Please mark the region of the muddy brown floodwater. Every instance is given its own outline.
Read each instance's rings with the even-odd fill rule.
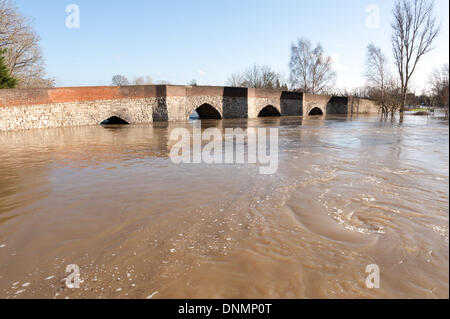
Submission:
[[[180,123],[107,127],[102,126],[48,129],[0,133],[0,298],[334,298],[449,298],[449,122],[438,118],[406,116],[404,123],[381,123],[377,117],[299,117],[204,121],[201,127],[279,127],[279,170],[275,175],[260,175],[256,164],[173,164],[169,158],[171,129],[178,127],[191,128],[190,122]],[[65,286],[66,266],[79,265],[81,279],[80,288],[70,289]],[[377,264],[380,271],[380,288],[366,288],[366,266]]]

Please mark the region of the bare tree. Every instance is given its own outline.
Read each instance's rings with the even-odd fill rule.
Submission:
[[[39,44],[39,38],[34,31],[30,20],[22,15],[12,4],[9,0],[0,0],[0,49],[6,49],[5,58],[9,69],[12,76],[18,80],[18,87],[50,87],[54,85],[54,80],[46,78],[44,61]]]
[[[255,64],[254,65],[248,68],[243,74],[243,86],[251,88],[262,88],[263,86],[264,76],[260,66]]]
[[[239,87],[243,86],[243,82],[244,82],[242,75],[237,73],[234,73],[228,78],[226,86],[227,85],[233,87]]]
[[[365,74],[368,84],[378,87],[382,89],[385,87],[386,81],[390,75],[388,72],[387,59],[379,47],[377,47],[372,43],[367,46],[366,61],[366,70]]]
[[[324,54],[323,47],[319,44],[313,49],[310,41],[306,39],[298,39],[291,47],[291,54],[289,66],[290,68],[290,78],[291,86],[295,89],[314,94],[321,93],[327,89],[334,85],[336,74],[332,66],[332,61],[331,57]]]
[[[246,70],[243,75],[243,86],[251,88],[260,88],[273,89],[278,88],[277,86],[280,82],[279,75],[268,66],[264,65],[260,66],[256,64]]]
[[[434,2],[426,0],[397,0],[393,9],[394,21],[392,24],[392,45],[395,63],[398,73],[401,87],[402,103],[400,110],[402,116],[405,107],[409,84],[412,76],[421,58],[432,49],[432,44],[436,38],[440,29],[433,14]]]
[[[395,114],[401,107],[403,100],[401,91],[401,87],[395,79],[391,77],[384,84],[383,91],[378,87],[371,86],[367,87],[366,97],[374,101],[379,107],[381,111],[381,118],[386,120],[390,114],[391,119],[394,120]]]
[[[132,84],[135,85],[144,85],[145,82],[144,77],[140,76],[141,77],[137,77],[133,79]]]
[[[443,107],[445,112],[445,116],[448,120],[449,114],[449,65],[445,64],[439,69],[435,69],[430,75],[429,81],[431,88],[431,92],[436,104]]]
[[[128,80],[125,76],[121,75],[116,75],[112,77],[112,86],[127,86],[129,85],[129,81]]]
[[[146,76],[145,78],[142,76],[138,76],[140,77],[135,77],[132,82],[133,85],[151,85],[153,82],[151,77],[150,76]]]
[[[255,64],[250,67],[242,74],[234,74],[230,77],[227,84],[231,86],[242,87],[254,88],[271,89],[283,89],[287,86],[283,84],[281,76],[270,67],[266,65],[262,66]]]
[[[145,78],[145,85],[149,85],[153,84],[153,78],[152,80],[151,76],[147,75]]]
[[[396,112],[401,109],[404,104],[403,96],[401,86],[398,81],[391,77],[386,83],[384,100],[391,118],[393,121]],[[386,116],[387,118],[387,113]]]
[[[389,110],[388,100],[389,100],[388,94],[390,89],[392,92],[392,87],[388,88],[388,81],[392,85],[391,76],[388,71],[387,63],[387,59],[380,48],[371,43],[367,46],[366,61],[366,70],[365,74],[371,97],[377,103],[381,110],[382,116],[387,117]]]

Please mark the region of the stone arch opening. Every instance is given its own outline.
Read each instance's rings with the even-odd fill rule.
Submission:
[[[218,110],[211,105],[206,103],[204,104],[203,104],[197,108],[195,110],[199,119],[222,119],[222,117]],[[195,114],[194,111],[193,114]]]
[[[109,117],[111,118],[106,119],[99,124],[101,125],[128,125],[129,123],[121,118],[116,116]]]
[[[267,105],[259,112],[258,117],[274,117],[281,116],[281,113],[275,107],[271,105]]]
[[[314,107],[309,113],[309,115],[323,115],[323,111],[318,107]]]

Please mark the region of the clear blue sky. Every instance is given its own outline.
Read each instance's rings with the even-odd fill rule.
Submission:
[[[176,84],[186,84],[194,78],[201,85],[223,85],[231,73],[242,71],[254,63],[269,65],[287,77],[290,45],[296,38],[306,37],[315,42],[320,41],[328,54],[334,57],[338,73],[338,85],[343,88],[364,85],[363,76],[366,46],[372,41],[383,48],[386,54],[391,57],[390,30],[393,0],[269,0],[154,0],[57,0],[15,0],[22,13],[34,19],[35,28],[42,39],[41,44],[47,65],[48,74],[56,79],[58,86],[109,85],[114,74],[123,74],[129,78],[150,75],[154,81],[164,80]],[[436,13],[442,24],[442,31],[434,51],[423,60],[414,81],[419,91],[431,69],[449,60],[449,0],[436,0]],[[66,6],[73,3],[80,7],[81,28],[77,29],[66,29]],[[366,9],[369,4],[376,4],[380,10],[380,24],[378,28],[368,28],[365,23],[368,16]]]

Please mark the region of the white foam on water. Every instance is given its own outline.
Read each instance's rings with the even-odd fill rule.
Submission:
[[[158,294],[158,291],[156,291],[154,292],[145,298],[147,299],[151,299],[152,298],[157,294]]]

